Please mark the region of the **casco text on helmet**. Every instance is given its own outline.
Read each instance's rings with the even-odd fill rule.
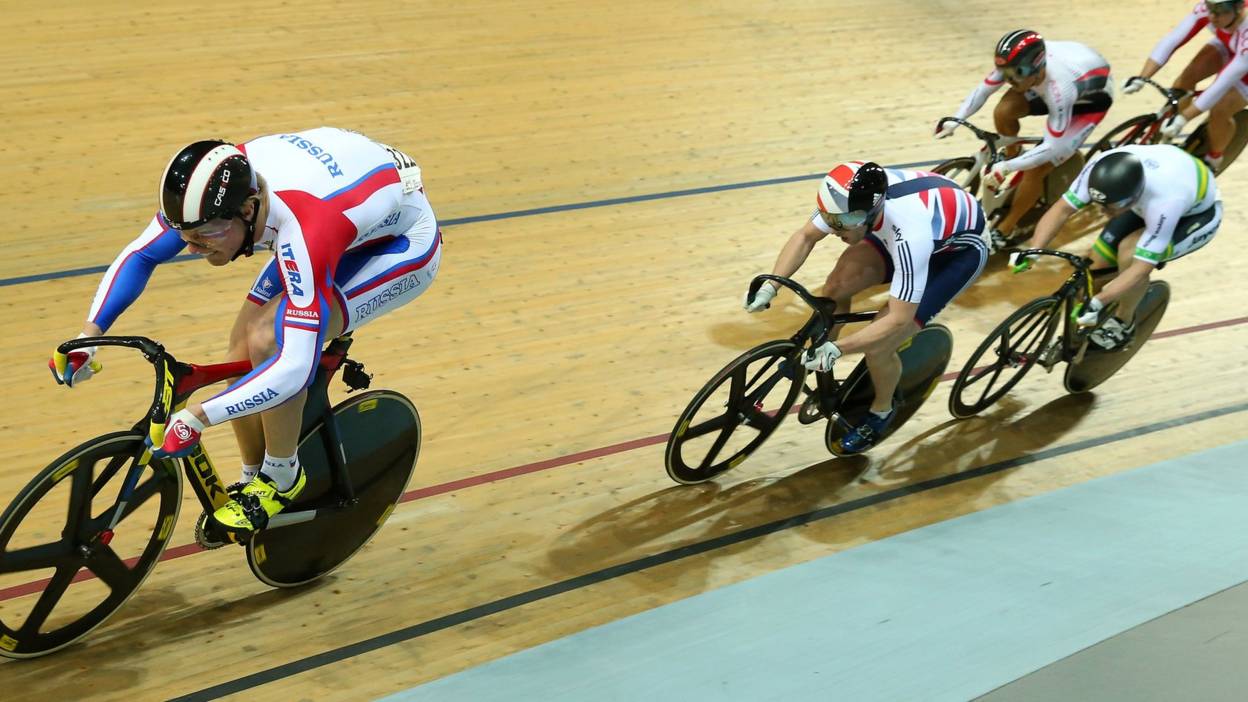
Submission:
[[[183,230],[198,227],[214,219],[232,219],[253,190],[253,172],[247,158],[237,147],[221,140],[207,140],[194,143],[182,149],[171,159],[162,176],[159,197],[161,215],[173,228]]]

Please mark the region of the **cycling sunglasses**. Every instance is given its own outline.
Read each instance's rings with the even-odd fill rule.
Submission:
[[[1206,7],[1210,14],[1228,14],[1236,12],[1241,3],[1233,0],[1229,1],[1217,2],[1205,2]]]
[[[826,224],[834,230],[841,231],[864,225],[868,215],[867,211],[862,211],[846,213],[831,213],[820,210],[820,214]]]

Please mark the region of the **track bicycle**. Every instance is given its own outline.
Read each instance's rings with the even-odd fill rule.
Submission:
[[[832,371],[815,374],[814,388],[806,384],[807,370],[802,364],[802,353],[823,344],[834,327],[850,323],[871,321],[876,312],[837,313],[832,299],[814,296],[797,282],[780,276],[759,275],[750,284],[751,298],[766,280],[791,290],[812,309],[812,314],[792,337],[770,341],[747,350],[715,374],[695,395],[679,417],[665,447],[665,465],[668,475],[679,484],[702,483],[741,464],[770,437],[793,408],[800,393],[806,397],[798,413],[800,423],[807,424],[826,418],[825,445],[835,455],[842,455],[839,442],[865,418],[875,395],[865,360],[859,362],[843,380],[836,379]],[[914,415],[933,390],[947,366],[952,350],[952,335],[945,326],[930,323],[898,348],[903,367],[895,398],[897,415],[878,441],[883,441]]]
[[[1199,94],[1172,88],[1167,88],[1149,78],[1135,77],[1160,92],[1165,101],[1156,112],[1141,114],[1127,120],[1116,126],[1098,140],[1089,151],[1087,158],[1090,159],[1097,153],[1129,144],[1145,145],[1171,142],[1161,132],[1162,125],[1178,112],[1181,103],[1185,98]],[[1235,114],[1236,132],[1224,152],[1221,164],[1215,171],[1215,175],[1225,170],[1238,156],[1248,142],[1248,110],[1241,110]],[[1198,157],[1203,156],[1208,150],[1207,122],[1202,122],[1185,138],[1181,148]]]
[[[230,497],[202,443],[185,459],[154,458],[146,440],[159,447],[168,420],[197,389],[248,373],[253,365],[247,361],[202,366],[179,362],[159,344],[145,337],[86,337],[59,345],[62,355],[84,346],[117,346],[139,350],[155,369],[155,395],[145,415],[129,430],[110,433],[86,441],[51,462],[20,491],[0,517],[0,576],[32,578],[51,570],[51,577],[32,583],[34,603],[23,618],[9,607],[0,610],[0,657],[29,658],[51,653],[80,639],[123,606],[152,571],[167,546],[181,507],[182,485],[179,463],[207,515],[225,503]],[[340,370],[349,391],[367,389],[371,378],[359,362],[346,358],[352,339],[347,335],[334,339],[322,353],[315,378],[308,391],[298,452],[309,481],[298,499],[261,530],[242,537],[206,532],[204,514],[197,525],[195,538],[201,547],[216,548],[231,540],[244,546],[247,562],[256,577],[273,587],[292,587],[315,580],[334,570],[362,548],[384,523],[402,495],[416,464],[421,440],[420,418],[413,403],[398,392],[372,389],[330,407],[327,383]],[[95,583],[94,589],[70,585],[80,580]]]
[[[1044,140],[1039,137],[1005,136],[979,128],[968,121],[951,116],[942,118],[938,123],[954,122],[965,127],[985,144],[973,155],[945,160],[932,168],[931,172],[948,177],[980,200],[989,225],[992,229],[1009,212],[1016,189],[1023,176],[1021,171],[1010,174],[1006,183],[996,190],[981,186],[982,174],[985,167],[1005,159],[1004,150],[1013,145],[1035,146]],[[1085,162],[1081,154],[1077,153],[1046,174],[1043,190],[1037,202],[1018,222],[1007,245],[1020,241],[1031,234],[1040,218],[1050,205],[1059,199],[1082,169]]]
[[[1086,392],[1106,381],[1134,356],[1151,335],[1164,314],[1170,298],[1170,287],[1163,281],[1151,281],[1136,311],[1134,335],[1125,347],[1108,352],[1089,344],[1089,336],[1097,327],[1080,327],[1073,318],[1094,293],[1090,259],[1065,252],[1043,249],[1026,249],[1019,254],[1058,257],[1075,269],[1054,294],[1033,299],[1008,316],[984,340],[966,362],[954,382],[949,401],[949,411],[956,418],[968,418],[991,406],[1008,392],[1037,364],[1050,373],[1059,362],[1067,362],[1063,383],[1070,393]],[[1111,304],[1102,314],[1102,323],[1110,317],[1117,305]]]

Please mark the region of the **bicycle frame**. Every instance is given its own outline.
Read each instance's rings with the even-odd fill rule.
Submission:
[[[1180,102],[1190,95],[1195,96],[1197,93],[1176,89],[1167,88],[1150,79],[1138,76],[1134,78],[1151,86],[1160,92],[1165,100],[1164,105],[1153,114],[1153,119],[1147,123],[1140,123],[1118,142],[1124,144],[1166,144],[1171,143],[1172,139],[1161,134],[1160,130],[1164,123],[1178,112]]]
[[[239,361],[202,366],[179,362],[158,343],[145,337],[117,337],[103,336],[77,339],[61,344],[56,351],[62,355],[86,346],[119,346],[139,350],[155,369],[155,390],[152,403],[146,414],[133,428],[147,436],[151,444],[129,466],[110,525],[101,538],[106,543],[123,515],[141,475],[152,459],[151,447],[163,444],[168,418],[183,407],[194,392],[206,386],[244,375],[253,369],[251,361]],[[346,472],[346,459],[337,423],[329,405],[327,390],[329,379],[345,365],[344,380],[352,390],[367,387],[369,376],[364,374],[361,365],[345,357],[352,340],[348,334],[333,340],[322,353],[316,378],[311,386],[304,412],[304,426],[308,425],[308,417],[320,417],[326,429],[321,434],[330,467],[332,500],[328,505],[276,515],[265,528],[269,529],[313,519],[323,509],[342,509],[355,503],[355,496]],[[205,511],[211,513],[230,500],[224,485],[202,442],[187,456],[181,459],[183,469]]]
[[[755,276],[748,289],[751,299],[764,282],[768,281],[791,290],[799,296],[813,311],[811,316],[790,339],[798,347],[816,348],[825,342],[834,327],[855,322],[869,322],[876,317],[877,312],[835,313],[835,303],[829,299],[815,296],[798,283],[788,278],[767,274]],[[816,386],[821,412],[828,414],[835,411],[835,407],[829,406],[841,384],[831,372],[816,374]],[[804,386],[803,391],[810,394]]]
[[[950,121],[964,126],[986,145],[972,154],[973,165],[962,177],[953,179],[959,186],[975,195],[971,190],[972,185],[986,166],[1004,160],[1003,151],[1011,146],[1020,145],[1036,145],[1042,143],[1043,139],[1039,137],[1005,136],[978,128],[967,120],[951,117],[942,118],[941,122]],[[1004,206],[1011,195],[1021,174],[1016,174],[1010,178],[1008,182],[999,189],[980,188],[978,195],[986,215],[990,216]]]
[[[1051,356],[1046,349],[1041,349],[1039,362],[1047,371],[1051,371],[1058,361],[1077,362],[1081,359],[1087,344],[1088,331],[1082,330],[1074,321],[1077,306],[1085,303],[1094,295],[1093,282],[1089,260],[1077,255],[1065,252],[1046,249],[1026,249],[1019,252],[1019,256],[1049,256],[1061,258],[1076,268],[1053,295],[1062,300],[1061,322],[1063,326],[1060,356]],[[1053,315],[1047,323],[1051,328],[1045,332],[1046,339],[1051,337],[1052,327],[1060,321]]]

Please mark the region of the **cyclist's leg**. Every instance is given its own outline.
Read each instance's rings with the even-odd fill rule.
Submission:
[[[1020,91],[1011,87],[1007,89],[993,110],[994,127],[997,133],[1006,136],[1017,136],[1021,128],[1020,121],[1022,117],[1047,113],[1047,108],[1039,98],[1032,98],[1027,91]],[[1021,149],[1020,144],[1006,148],[1006,156],[1012,158],[1017,155]]]
[[[836,301],[837,312],[850,312],[852,308],[852,297],[869,287],[889,282],[892,278],[893,268],[891,259],[884,244],[872,234],[868,233],[863,240],[843,251],[826,280],[823,290],[823,295]],[[834,340],[838,337],[843,325],[839,325],[830,330],[829,339]]]
[[[1010,236],[1022,217],[1028,213],[1039,200],[1044,188],[1046,177],[1054,170],[1055,165],[1046,163],[1023,172],[1022,177],[1016,190],[1009,210],[1005,217],[998,223],[997,230],[1004,236]]]
[[[1225,49],[1221,43],[1215,39],[1211,39],[1211,43],[1205,44],[1187,65],[1173,84],[1173,87],[1190,92],[1194,90],[1197,84],[1218,72],[1224,64],[1226,58]],[[1190,101],[1190,97],[1184,100]]]
[[[930,261],[927,283],[914,316],[898,333],[896,339],[889,339],[889,345],[881,345],[884,351],[866,354],[866,359],[875,390],[876,402],[871,409],[878,411],[886,411],[900,379],[902,367],[897,349],[903,342],[932,320],[937,314],[976,280],[982,272],[988,258],[987,248],[981,244],[935,254]]]
[[[1220,166],[1223,153],[1235,136],[1236,126],[1234,115],[1248,105],[1248,99],[1244,98],[1248,87],[1239,82],[1236,90],[1230,91],[1211,109],[1207,118],[1209,143],[1206,159],[1214,169]]]
[[[1093,244],[1087,256],[1092,260],[1091,270],[1098,287],[1111,280],[1118,273],[1119,259],[1119,245],[1126,238],[1141,231],[1144,225],[1144,220],[1133,212],[1128,211],[1112,217]]]
[[[261,459],[266,455],[273,457],[293,457],[296,452],[303,408],[306,398],[306,389],[280,405],[252,416],[257,418],[263,429]],[[257,367],[278,354],[279,348],[276,331],[276,318],[284,295],[279,295],[263,307],[249,322],[246,333],[248,351],[251,362]],[[335,329],[332,317],[332,305],[329,330]]]
[[[1117,299],[1118,305],[1114,312],[1114,316],[1118,318],[1127,328],[1133,323],[1135,310],[1147,289],[1148,281],[1147,274],[1141,280],[1120,294]],[[1138,230],[1122,239],[1118,244],[1117,257],[1120,262],[1118,276],[1123,276],[1129,271],[1135,272],[1135,267],[1140,266],[1142,271],[1146,269],[1150,275],[1153,264],[1134,258],[1133,254],[1142,235],[1142,230]]]
[[[274,293],[281,290],[281,280],[276,265],[276,259],[272,259],[261,271],[242,305],[232,327],[226,361],[252,360],[249,345],[249,331],[261,316],[266,306],[275,306],[273,299]],[[243,483],[253,477],[263,459],[265,448],[262,421],[259,415],[248,415],[230,422],[238,443],[243,470],[240,478]]]
[[[1013,198],[1009,212],[997,226],[997,231],[1004,236],[1009,237],[1018,223],[1040,199],[1045,190],[1047,177],[1062,163],[1074,156],[1095,128],[1104,118],[1112,102],[1108,94],[1098,92],[1082,97],[1075,106],[1073,115],[1065,132],[1052,143],[1053,155],[1061,160],[1056,164],[1045,164],[1025,171]]]
[[[440,232],[432,212],[425,208],[417,220],[400,235],[377,246],[366,249],[358,260],[350,261],[345,257],[335,278],[335,306],[343,309],[343,332],[352,331],[410,302],[425,292],[433,283],[439,268],[442,249]]]

